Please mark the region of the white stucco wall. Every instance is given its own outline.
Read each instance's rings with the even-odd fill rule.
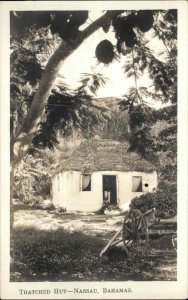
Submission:
[[[116,175],[117,189],[117,203],[120,208],[124,210],[128,209],[131,199],[140,195],[147,192],[152,192],[157,186],[157,174],[155,171],[151,173],[137,172],[124,172],[106,171],[96,172],[92,173],[91,178],[91,191],[81,191],[81,173],[76,171],[67,171],[61,173],[54,176],[52,182],[52,187],[53,201],[54,205],[57,205],[64,208],[69,211],[80,211],[95,212],[101,209],[103,204],[103,186],[102,175]],[[132,176],[142,176],[142,188],[143,192],[132,192]],[[148,187],[144,187],[147,182]]]
[[[129,172],[123,173],[118,174],[118,180],[119,184],[118,185],[119,203],[119,207],[124,210],[127,210],[132,199],[141,195],[148,192],[152,192],[157,186],[157,175],[156,171],[155,171],[151,173],[139,172]],[[133,185],[132,182],[132,177],[135,176],[141,176],[142,178],[142,192],[133,192],[132,189]],[[146,188],[145,184],[149,184]]]
[[[74,171],[74,172],[67,171],[57,175],[53,177],[52,183],[53,203],[61,207],[66,208],[66,210],[75,211],[86,211],[90,212],[93,211],[97,211],[101,209],[103,201],[102,186],[102,182],[100,173],[93,173],[91,176],[91,191],[81,191],[81,175],[82,173]],[[59,185],[58,183],[59,180]]]

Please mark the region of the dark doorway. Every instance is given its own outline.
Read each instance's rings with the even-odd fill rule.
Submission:
[[[103,201],[110,204],[115,205],[117,204],[117,191],[116,180],[116,176],[114,175],[103,175]]]

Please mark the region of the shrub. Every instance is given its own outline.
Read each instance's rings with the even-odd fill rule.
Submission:
[[[178,193],[174,192],[174,186],[171,191],[170,186],[169,189],[163,190],[159,190],[153,193],[148,193],[135,198],[131,201],[130,208],[134,208],[138,209],[142,212],[144,212],[150,209],[155,207],[156,209],[156,213],[157,217],[162,218],[169,218],[174,217],[177,213],[177,194]]]
[[[50,180],[49,176],[50,170],[45,165],[45,159],[36,156],[28,155],[19,165],[14,181],[13,191],[13,195],[15,199],[19,199],[22,203],[27,204],[38,203],[45,199],[50,197]]]

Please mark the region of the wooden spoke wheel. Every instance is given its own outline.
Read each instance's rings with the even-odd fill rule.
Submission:
[[[122,232],[122,236],[124,248],[128,255],[135,254],[139,255],[140,256],[144,256],[147,250],[148,241],[149,237],[147,224],[145,219],[143,215],[139,210],[135,209],[131,209],[126,215],[124,219],[123,227]]]

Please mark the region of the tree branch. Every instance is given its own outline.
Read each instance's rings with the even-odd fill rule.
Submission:
[[[88,26],[82,33],[83,39],[85,39],[92,34],[107,22],[108,22],[109,19],[111,19],[112,13],[111,11],[107,11],[104,15],[100,17]]]
[[[32,102],[30,109],[17,136],[14,141],[11,151],[11,164],[13,168],[17,165],[26,154],[31,144],[34,135],[38,128],[44,108],[48,100],[51,91],[54,86],[57,76],[66,58],[70,56],[72,52],[76,50],[82,43],[82,42],[108,21],[111,16],[112,12],[107,11],[104,15],[100,17],[79,34],[75,40],[71,40],[70,43],[63,41],[48,61],[37,91]]]

